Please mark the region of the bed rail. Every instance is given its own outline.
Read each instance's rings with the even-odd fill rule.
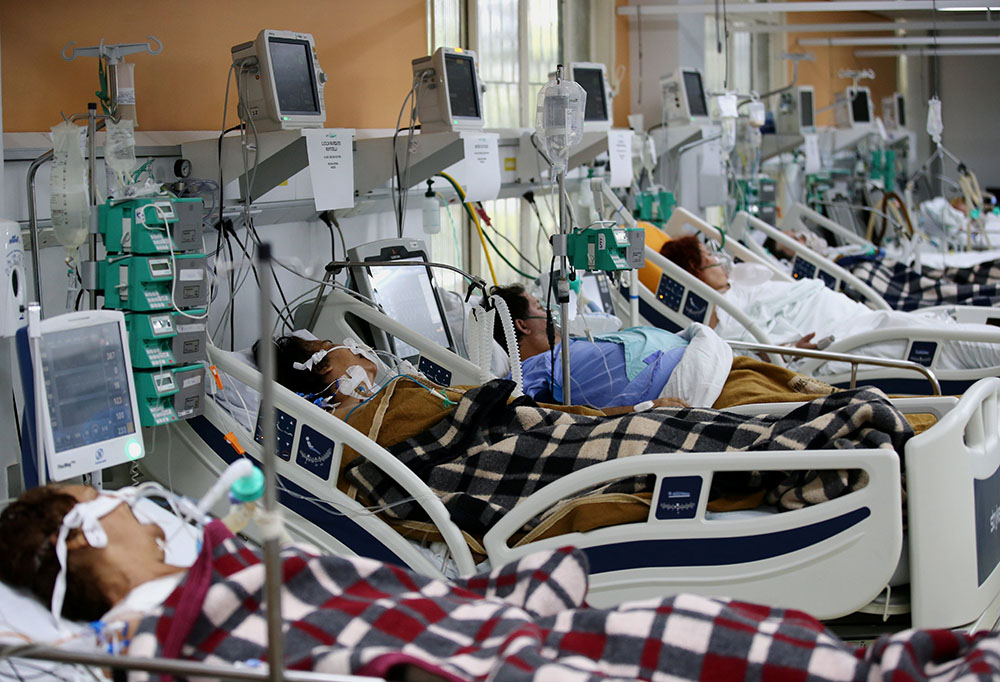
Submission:
[[[911,439],[907,445],[905,457],[908,499],[912,618],[914,627],[962,627],[971,625],[977,629],[994,629],[1000,617],[1000,448],[1000,378],[985,378],[975,383],[935,427]]]
[[[462,575],[472,575],[475,571],[475,564],[468,546],[460,530],[451,522],[449,513],[441,501],[420,478],[379,445],[342,421],[277,384],[274,388],[275,407],[296,421],[286,443],[287,452],[279,466],[279,475],[294,485],[321,497],[329,503],[353,515],[352,520],[383,541],[390,538],[394,552],[410,549],[409,543],[377,516],[337,489],[336,482],[344,447],[349,447],[368,459],[396,481],[424,510],[443,537]],[[259,391],[262,375],[229,352],[210,346],[208,356],[219,372]],[[299,452],[305,439],[311,433],[329,439],[333,444],[331,453],[322,464],[325,473],[302,465]],[[239,442],[249,455],[259,461],[259,447],[252,432],[248,432],[229,415],[234,431],[240,431]],[[440,575],[440,568],[432,567],[421,554],[416,560],[423,573]],[[214,455],[205,456],[203,442],[200,450],[192,445],[192,450],[206,467],[219,457]],[[205,409],[217,418],[226,412],[211,401]],[[165,478],[164,474],[158,473],[157,478]]]
[[[899,457],[893,450],[861,450],[650,454],[597,464],[570,474],[524,500],[489,531],[483,540],[493,563],[504,562],[538,549],[574,545],[586,551],[591,563],[590,602],[599,605],[685,592],[725,596],[806,610],[821,618],[833,618],[855,611],[871,601],[883,589],[897,566],[902,544],[901,495]],[[848,495],[805,509],[738,520],[706,519],[709,486],[714,472],[728,471],[801,469],[805,466],[811,469],[863,469],[871,476],[869,485]],[[608,481],[645,474],[657,477],[648,521],[557,536],[511,548],[511,538],[525,523],[570,497]]]
[[[875,309],[886,310],[892,309],[881,295],[871,287],[849,271],[774,227],[766,222],[741,210],[734,219],[730,229],[731,234],[741,239],[746,238],[747,246],[757,255],[760,260],[769,262],[773,259],[764,249],[746,234],[751,229],[758,230],[784,246],[795,254],[792,269],[793,279],[810,278],[819,278],[833,291],[841,291],[845,284],[861,295],[869,305]]]

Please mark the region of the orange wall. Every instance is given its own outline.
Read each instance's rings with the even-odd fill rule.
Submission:
[[[816,58],[815,62],[800,61],[798,84],[815,86],[815,106],[817,110],[832,104],[837,93],[846,89],[851,83],[850,79],[839,79],[836,74],[842,69],[860,70],[870,68],[876,72],[875,80],[861,80],[858,85],[870,87],[876,116],[881,116],[881,98],[890,95],[897,89],[897,60],[893,58],[857,58],[853,51],[866,48],[851,46],[800,46],[797,42],[799,38],[878,36],[892,36],[892,31],[883,32],[850,33],[787,33],[787,48],[789,52],[812,52]],[[801,13],[786,13],[786,22],[790,24],[801,23],[815,24],[884,21],[885,17],[863,12],[813,14]],[[817,115],[816,125],[834,125],[834,113],[832,109]],[[790,78],[793,69],[789,66],[788,73]]]
[[[61,58],[62,47],[74,40],[78,46],[96,46],[102,38],[108,43],[137,43],[154,34],[164,45],[160,55],[138,54],[126,58],[135,64],[138,124],[143,130],[212,130],[220,127],[231,46],[254,38],[262,27],[313,33],[320,63],[329,77],[325,92],[328,126],[360,128],[392,127],[411,82],[410,59],[426,54],[426,0],[240,0],[178,0],[168,3],[126,1],[0,0],[0,45],[2,49],[3,124],[6,132],[43,131],[58,123],[63,113],[85,112],[98,87],[97,59],[88,57],[66,62]],[[235,122],[235,87],[231,87],[228,122]]]

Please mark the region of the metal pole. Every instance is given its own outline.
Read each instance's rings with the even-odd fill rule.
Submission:
[[[273,389],[275,372],[274,346],[271,340],[272,328],[271,294],[273,283],[273,274],[271,260],[271,247],[269,243],[261,243],[258,249],[258,268],[260,283],[259,311],[260,323],[261,404],[260,411],[262,440],[261,445],[261,456],[265,480],[264,513],[276,526],[278,512],[275,452],[276,430]],[[269,675],[270,682],[281,682],[285,659],[281,610],[281,593],[280,533],[275,526],[264,530],[265,588],[265,610],[267,622]]]
[[[33,265],[33,275],[35,295],[35,299],[42,307],[42,296],[41,285],[38,228],[35,201],[35,182],[37,171],[44,162],[53,158],[55,150],[49,150],[36,158],[29,167],[27,175],[28,213],[29,228],[31,239],[31,249]]]
[[[97,206],[96,155],[97,107],[96,102],[90,102],[88,106],[87,126],[88,148],[88,173],[90,205]],[[88,240],[88,256],[90,262],[97,262],[97,234],[90,233]],[[91,290],[89,294],[90,310],[97,310],[97,290]]]
[[[212,664],[173,659],[131,657],[126,655],[99,654],[38,645],[12,645],[0,649],[0,660],[14,658],[40,660],[126,670],[137,670],[211,679],[256,680],[268,680],[268,672],[260,669]],[[360,682],[377,678],[298,671],[286,671],[286,682]]]
[[[563,253],[560,258],[560,271],[557,290],[559,301],[560,316],[561,356],[563,400],[564,405],[571,405],[571,386],[569,340],[568,265],[568,257],[565,251],[565,241],[563,241]],[[560,170],[557,175],[557,180],[559,195],[560,234],[564,239],[569,230],[565,190],[565,170]]]

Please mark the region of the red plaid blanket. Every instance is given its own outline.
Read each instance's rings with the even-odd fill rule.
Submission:
[[[283,605],[287,668],[396,677],[402,666],[414,666],[446,680],[876,680],[987,680],[1000,675],[1000,643],[994,634],[961,635],[947,631],[909,631],[881,639],[865,650],[854,650],[805,613],[689,595],[625,604],[613,609],[588,608],[585,603],[587,568],[583,556],[572,548],[534,554],[480,576],[451,583],[416,575],[401,568],[365,559],[315,555],[297,546],[283,550]],[[143,620],[129,650],[133,656],[184,657],[216,664],[266,659],[263,563],[257,554],[218,524],[206,529],[206,549],[183,583],[162,606]]]

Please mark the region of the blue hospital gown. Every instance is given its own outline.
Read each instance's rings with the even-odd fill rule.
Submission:
[[[672,372],[684,353],[686,342],[667,331],[643,329],[639,330],[626,329],[609,336],[612,340],[597,338],[593,341],[579,338],[570,339],[571,399],[573,404],[600,408],[631,405],[659,398]],[[561,343],[555,346],[555,378],[552,382],[552,353],[546,352],[533,356],[522,363],[523,385],[525,394],[540,402],[560,403],[563,397],[562,384]],[[630,362],[626,361],[627,349]]]

